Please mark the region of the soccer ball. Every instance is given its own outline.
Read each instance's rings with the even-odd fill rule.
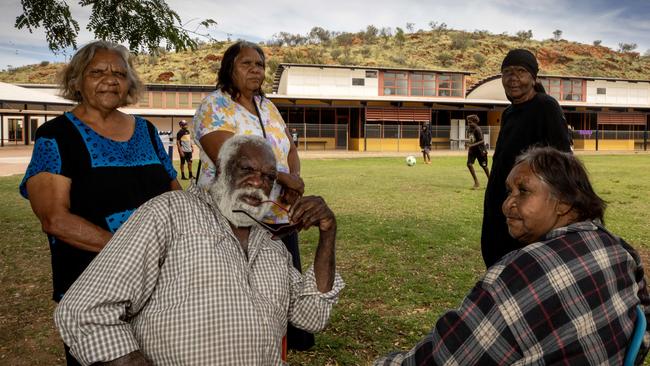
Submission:
[[[409,166],[414,166],[416,163],[416,158],[413,156],[407,156],[406,159],[406,164]]]

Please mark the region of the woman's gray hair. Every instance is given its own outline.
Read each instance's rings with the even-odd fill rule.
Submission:
[[[134,57],[126,47],[109,41],[98,40],[90,43],[78,50],[67,65],[63,68],[58,77],[61,96],[66,99],[78,102],[82,102],[82,96],[79,91],[82,84],[84,71],[95,55],[98,50],[105,50],[114,52],[122,58],[126,66],[127,71],[128,91],[126,101],[122,106],[129,105],[137,103],[141,94],[144,89],[144,85],[137,74],[134,65]]]
[[[256,135],[236,135],[226,140],[220,149],[218,157],[219,174],[229,174],[228,165],[232,163],[233,159],[238,153],[241,146],[246,144],[250,144],[254,146],[259,147],[275,159],[275,156],[271,147],[263,137]]]
[[[587,171],[584,166],[573,154],[559,151],[553,147],[545,146],[533,146],[516,158],[515,164],[526,163],[538,178],[549,186],[553,197],[571,206],[576,213],[578,221],[598,219],[604,223],[604,214],[606,207],[606,202],[595,193],[589,180]]]

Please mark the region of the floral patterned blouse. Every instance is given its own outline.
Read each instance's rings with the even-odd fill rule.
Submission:
[[[197,110],[193,119],[195,144],[201,147],[200,156],[201,170],[197,185],[204,188],[208,187],[216,177],[216,167],[201,146],[200,139],[204,136],[215,131],[225,131],[237,134],[249,134],[263,136],[263,131],[257,115],[248,111],[246,108],[234,101],[228,93],[217,90],[205,97]],[[266,139],[272,148],[277,161],[277,171],[289,173],[288,158],[291,142],[285,131],[286,125],[279,112],[271,101],[255,95],[255,102],[259,110],[266,135]],[[274,205],[263,221],[271,223],[284,223],[288,222],[287,214]],[[281,186],[276,184],[271,193],[270,199],[277,200],[281,191]]]

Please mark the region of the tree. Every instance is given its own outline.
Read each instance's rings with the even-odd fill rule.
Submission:
[[[365,32],[360,32],[363,33],[363,37],[367,43],[371,44],[375,43],[379,33],[379,29],[373,25],[368,25]]]
[[[439,23],[435,21],[431,21],[430,20],[429,25],[432,31],[439,33],[442,33],[446,31],[447,30],[447,26],[446,23],[443,22]]]
[[[521,30],[516,33],[516,36],[519,40],[523,42],[524,41],[530,40],[533,36],[532,30],[524,31],[526,30]]]
[[[379,32],[379,36],[384,40],[384,44],[388,39],[388,38],[392,37],[392,35],[393,33],[391,28],[389,27],[382,27]]]
[[[330,41],[331,37],[331,33],[323,28],[321,27],[313,27],[309,33],[309,38],[312,43],[325,43]]]
[[[594,46],[601,46],[602,42],[602,40],[594,40],[593,43]]]
[[[408,32],[409,33],[413,33],[414,31],[414,29],[415,23],[409,22],[406,23],[406,28]]]
[[[91,6],[92,10],[87,29],[93,32],[96,38],[120,43],[127,42],[131,50],[136,51],[146,50],[155,52],[163,42],[166,50],[183,50],[196,48],[197,42],[187,33],[193,33],[203,37],[207,36],[184,28],[180,18],[167,4],[164,0],[79,0],[79,6]],[[49,49],[56,53],[60,52],[67,48],[72,47],[76,49],[79,24],[72,16],[66,0],[21,0],[23,13],[16,18],[15,27],[19,29],[27,28],[30,32],[43,26]],[[217,24],[213,19],[207,19],[200,22],[200,26],[207,28]]]
[[[637,44],[635,43],[619,43],[619,52],[626,53],[634,51],[637,47]]]
[[[563,34],[562,30],[556,29],[553,33],[554,38],[552,38],[556,41],[557,41],[561,40],[562,32]]]
[[[404,43],[406,40],[404,32],[400,27],[396,27],[395,38],[397,45],[401,47]]]

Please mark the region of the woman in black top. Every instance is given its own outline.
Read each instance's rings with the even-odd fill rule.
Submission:
[[[109,240],[113,234],[142,203],[166,191],[181,188],[176,178],[176,173],[153,124],[139,117],[124,114],[117,108],[137,102],[142,85],[131,62],[131,55],[125,47],[105,41],[95,41],[80,49],[62,72],[61,89],[63,97],[79,102],[72,110],[38,127],[31,161],[19,188],[22,195],[28,199],[48,238],[52,258],[53,300],[59,302],[67,290]],[[67,365],[78,364],[66,348]]]
[[[491,266],[507,253],[522,246],[509,235],[505,217],[502,212],[502,205],[507,195],[505,184],[505,180],[513,166],[516,156],[532,145],[552,146],[562,151],[570,151],[566,122],[561,108],[556,100],[546,94],[543,87],[537,81],[538,64],[534,54],[521,48],[510,51],[503,61],[501,69],[502,73],[502,82],[507,97],[512,103],[502,114],[501,126],[493,158],[492,171],[489,178],[484,201],[484,211],[481,240],[482,255],[487,268]]]

